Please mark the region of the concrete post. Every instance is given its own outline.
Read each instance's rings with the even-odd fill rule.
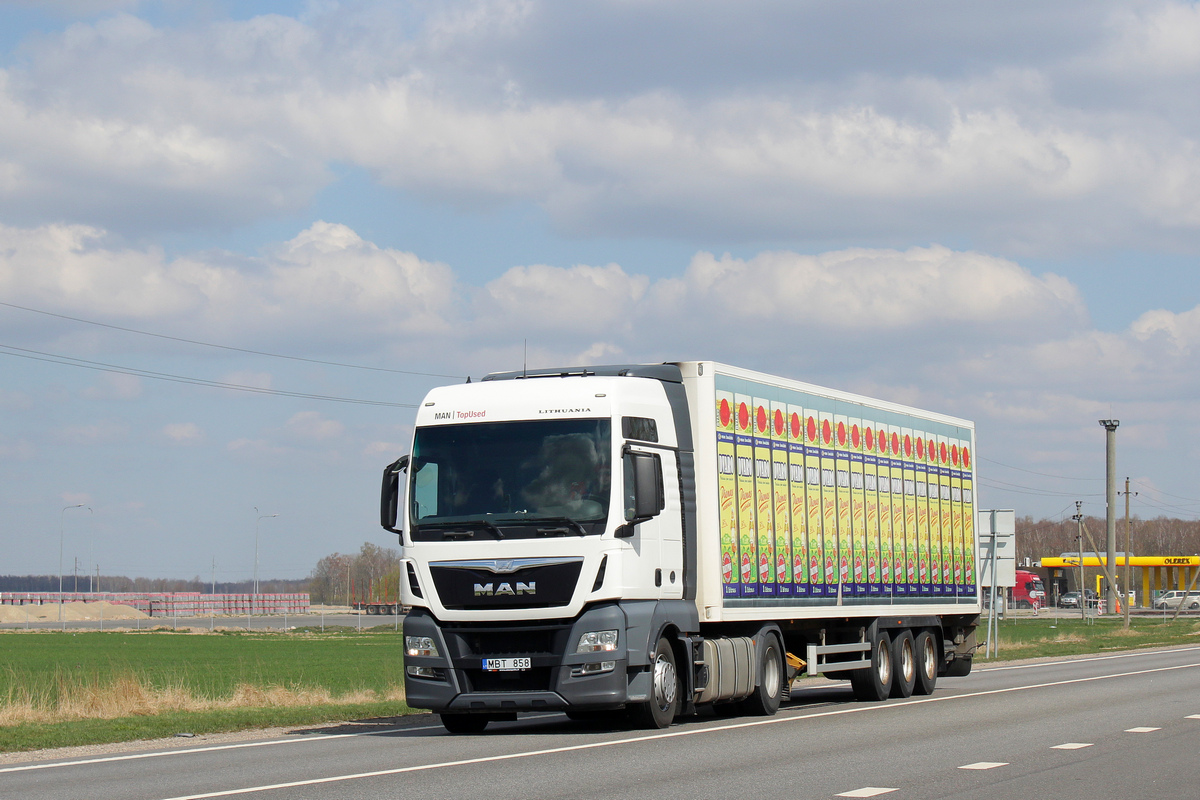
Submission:
[[[1120,420],[1099,420],[1099,423],[1106,429],[1106,536],[1107,562],[1111,574],[1115,577],[1116,561],[1116,446],[1115,433]],[[1106,605],[1109,612],[1116,608],[1117,599],[1116,588],[1110,581],[1106,595]]]

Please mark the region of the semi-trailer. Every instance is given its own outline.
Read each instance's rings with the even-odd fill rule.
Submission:
[[[411,608],[404,622],[406,703],[438,713],[449,732],[472,732],[519,712],[561,710],[574,719],[626,713],[635,724],[659,729],[706,706],[721,712],[774,715],[799,673],[849,679],[857,699],[873,701],[933,692],[938,676],[964,676],[970,672],[981,603],[976,568],[974,425],[966,420],[709,361],[523,370],[431,390],[417,410],[411,450],[384,469],[380,524],[400,536],[402,603]]]

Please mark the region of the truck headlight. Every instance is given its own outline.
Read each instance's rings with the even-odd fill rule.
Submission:
[[[416,656],[437,657],[440,655],[435,642],[431,637],[419,636],[405,636],[406,656]]]
[[[587,632],[581,635],[577,645],[576,653],[581,654],[606,651],[613,651],[617,649],[618,635],[617,630]]]

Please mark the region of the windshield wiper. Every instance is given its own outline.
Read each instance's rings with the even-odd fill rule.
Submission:
[[[416,524],[417,529],[425,528],[443,531],[443,539],[461,537],[473,537],[476,529],[482,527],[486,529],[498,539],[505,538],[503,531],[494,523],[485,519],[459,521],[445,520]]]
[[[537,523],[560,523],[572,529],[580,536],[586,536],[587,532],[580,523],[572,518],[563,516],[550,516],[548,517],[535,517],[522,520],[522,522]],[[566,529],[560,527],[556,528],[537,528],[538,535],[552,535],[561,531],[565,533]]]
[[[505,536],[501,529],[494,523],[486,519],[482,519],[477,522],[482,525],[495,535],[497,539],[504,539]]]

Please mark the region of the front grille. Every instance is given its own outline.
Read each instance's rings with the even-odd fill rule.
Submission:
[[[534,630],[528,631],[483,632],[457,634],[463,651],[490,657],[505,656],[529,656],[555,653],[554,643],[555,638],[553,630]]]
[[[577,583],[582,565],[582,559],[563,562],[529,566],[505,572],[500,572],[476,566],[477,562],[465,562],[460,566],[451,561],[430,565],[430,572],[441,603],[446,609],[469,610],[559,607],[569,604]]]
[[[504,657],[530,657],[536,665],[557,663],[567,650],[571,624],[566,622],[524,624],[519,626],[503,625],[473,625],[458,623],[446,623],[443,632],[451,660],[456,666],[462,668],[479,667],[481,658]]]

